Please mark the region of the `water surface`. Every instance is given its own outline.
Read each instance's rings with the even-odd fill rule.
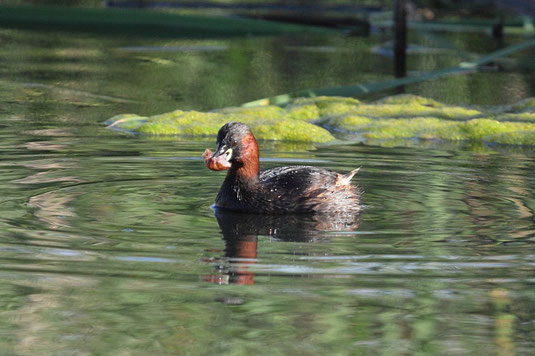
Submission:
[[[275,38],[180,42],[125,38],[106,39],[86,34],[1,30],[0,174],[0,348],[4,354],[249,354],[268,349],[270,354],[526,354],[535,348],[535,256],[534,195],[535,151],[530,148],[496,148],[442,145],[418,148],[385,148],[352,144],[306,147],[261,143],[262,169],[288,164],[312,164],[342,172],[363,166],[355,181],[364,191],[367,208],[354,225],[347,227],[303,218],[274,219],[215,214],[210,207],[225,174],[207,171],[199,157],[206,146],[214,149],[214,138],[199,140],[182,137],[164,140],[127,136],[106,130],[100,123],[116,113],[156,114],[177,108],[207,110],[306,87],[321,87],[384,79],[390,75],[388,59],[372,55],[371,46],[382,38]],[[420,95],[422,90],[439,100],[479,105],[508,103],[533,94],[533,83],[526,71],[478,74],[407,88]],[[460,56],[431,53],[416,58],[430,70]],[[484,89],[498,79],[505,83],[494,91]]]

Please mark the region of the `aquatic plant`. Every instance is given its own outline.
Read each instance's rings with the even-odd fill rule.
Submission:
[[[185,111],[178,110],[168,113],[145,117],[129,114],[115,116],[105,122],[110,128],[150,135],[174,135],[207,136],[216,135],[220,127],[225,123],[231,121],[239,121],[248,124],[253,130],[258,138],[270,140],[313,142],[327,142],[335,139],[326,129],[289,115],[287,111],[279,107],[273,106],[265,107],[246,108],[238,107],[226,108],[211,112]]]
[[[187,111],[177,110],[172,112],[146,117],[131,114],[117,115],[105,122],[110,128],[156,136],[169,135],[213,136],[223,124],[230,121],[242,121],[251,127],[257,138],[267,140],[322,143],[332,141],[338,136],[369,144],[388,144],[403,139],[466,141],[521,145],[535,145],[535,99],[531,98],[509,106],[486,108],[478,108],[448,105],[435,100],[414,95],[396,95],[366,104],[353,98],[331,97],[297,98],[284,107],[271,105],[254,107],[228,107],[209,112]]]

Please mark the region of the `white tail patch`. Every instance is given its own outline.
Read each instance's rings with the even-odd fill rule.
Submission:
[[[339,185],[349,185],[354,175],[358,173],[361,167],[359,167],[347,173],[342,175],[338,175],[336,184]]]

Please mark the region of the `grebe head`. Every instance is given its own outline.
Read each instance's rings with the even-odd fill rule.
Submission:
[[[258,147],[254,136],[246,124],[238,122],[229,122],[220,129],[217,136],[217,145],[216,150],[213,154],[208,148],[203,155],[206,166],[212,170],[218,171],[228,169],[234,165],[243,165],[245,161],[252,159],[258,161]]]

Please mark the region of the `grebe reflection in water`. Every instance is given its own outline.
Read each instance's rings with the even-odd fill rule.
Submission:
[[[331,237],[336,236],[336,232],[354,231],[358,228],[361,214],[299,214],[277,215],[264,215],[240,213],[221,209],[215,209],[215,214],[225,242],[225,255],[215,261],[218,274],[203,276],[203,281],[220,284],[254,284],[255,272],[251,271],[251,267],[257,262],[258,238],[267,237],[283,242],[299,242],[312,243],[326,241]]]

